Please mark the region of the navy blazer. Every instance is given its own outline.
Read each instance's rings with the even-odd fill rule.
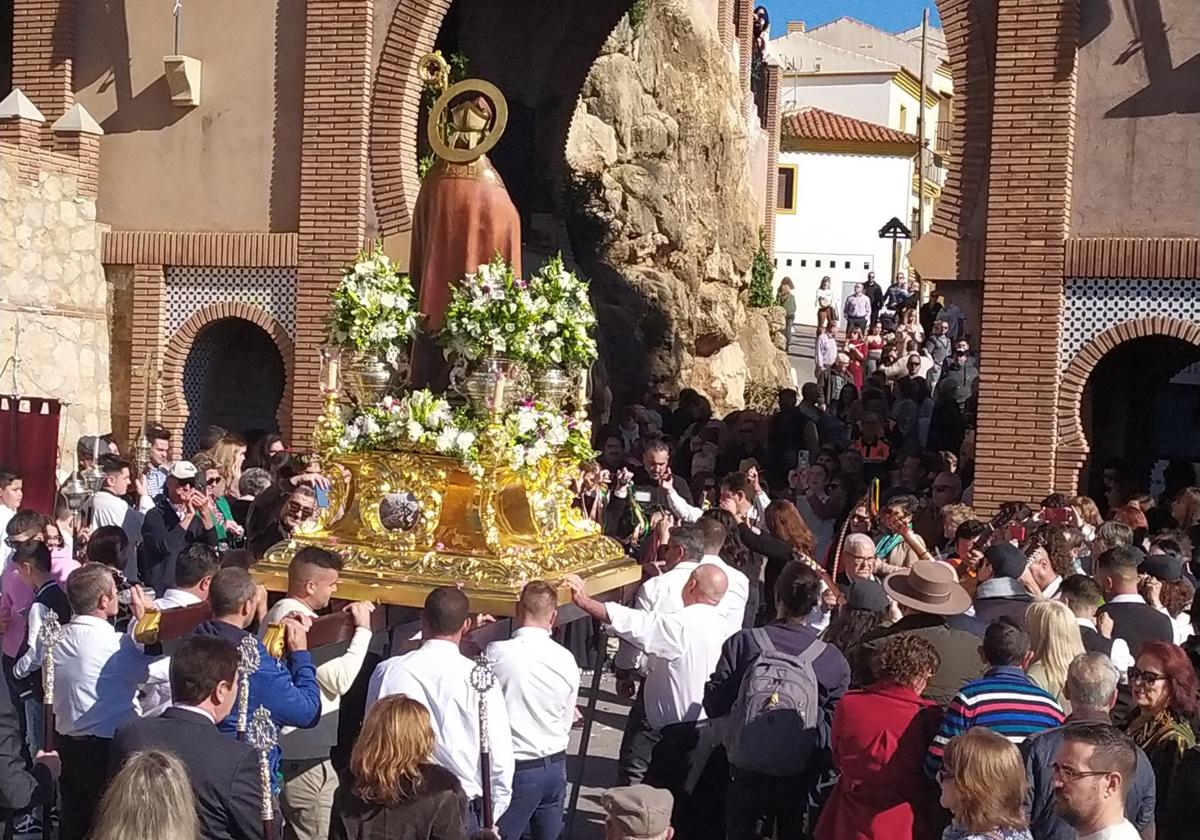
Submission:
[[[111,779],[133,752],[154,749],[172,753],[184,764],[196,798],[202,840],[259,840],[262,836],[260,779],[257,752],[250,746],[220,732],[210,719],[196,712],[178,708],[168,708],[160,717],[140,719],[119,729],[112,742],[109,773]]]

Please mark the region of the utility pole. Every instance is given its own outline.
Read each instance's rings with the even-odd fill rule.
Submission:
[[[928,8],[924,8],[923,14],[921,40],[920,74],[917,123],[918,145],[917,167],[918,171],[918,222],[916,227],[914,239],[918,239],[922,236],[924,228],[924,156],[926,140],[925,135],[924,101],[925,97],[927,37],[929,14]]]

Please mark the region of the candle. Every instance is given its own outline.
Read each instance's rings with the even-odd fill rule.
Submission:
[[[503,400],[505,388],[505,377],[502,373],[497,376],[493,397],[493,403],[492,408],[493,412],[498,414],[502,412],[503,408]]]
[[[99,436],[93,436],[93,464],[98,460],[99,452]]]

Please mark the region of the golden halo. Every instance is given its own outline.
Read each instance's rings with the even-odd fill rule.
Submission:
[[[468,79],[453,84],[440,95],[432,107],[427,122],[427,136],[432,150],[440,158],[449,162],[461,164],[473,161],[490,151],[498,142],[506,127],[508,116],[507,102],[497,86],[482,79]],[[454,149],[447,145],[442,136],[441,130],[449,103],[456,97],[466,92],[475,92],[481,94],[491,102],[495,112],[492,128],[478,145],[470,149]]]

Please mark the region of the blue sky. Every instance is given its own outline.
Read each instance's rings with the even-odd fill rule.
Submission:
[[[770,15],[772,37],[777,37],[785,32],[787,20],[801,20],[811,27],[845,16],[855,18],[887,31],[900,31],[920,24],[924,7],[929,7],[931,25],[939,25],[935,0],[925,2],[921,0],[764,0],[757,1],[766,6]]]

